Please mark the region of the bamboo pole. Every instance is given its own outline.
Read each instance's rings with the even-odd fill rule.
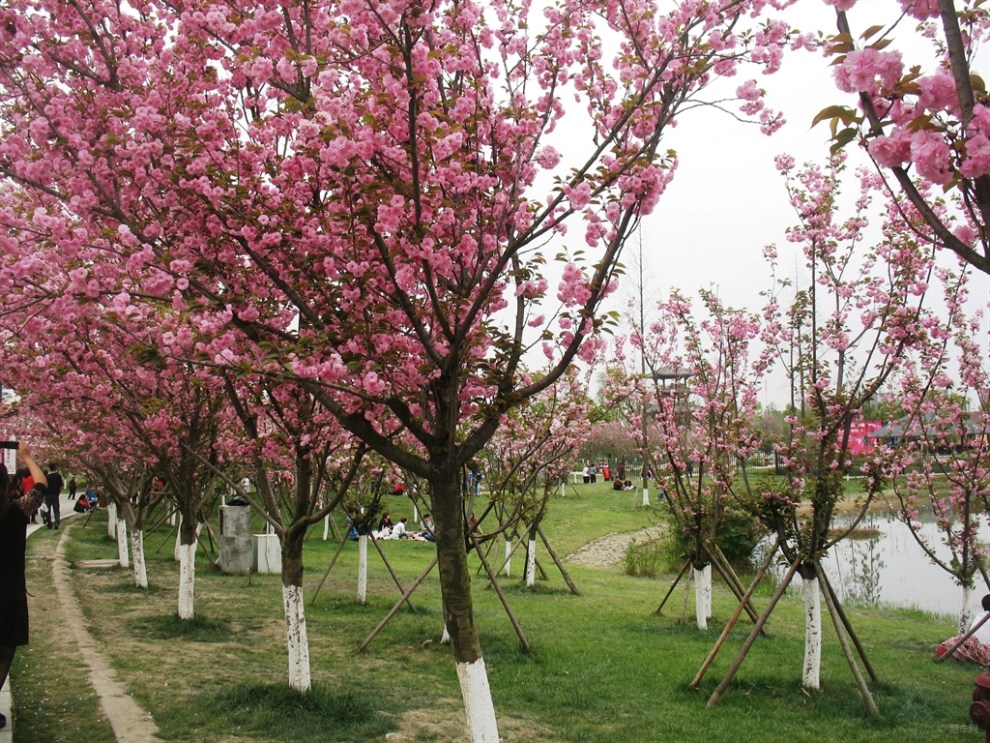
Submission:
[[[748,653],[760,630],[767,620],[778,602],[789,585],[800,563],[800,556],[793,562],[777,590],[772,597],[767,607],[747,637],[740,651],[723,680],[712,694],[705,707],[710,708],[716,704],[726,689]]]
[[[879,710],[856,662],[842,627],[842,622],[838,615],[831,591],[825,589],[823,593],[841,649],[846,658],[858,688],[866,703],[870,713],[876,716],[879,715]],[[815,568],[820,584],[824,584],[823,572],[820,563],[816,561]]]
[[[541,526],[537,526],[537,532],[541,538],[549,555],[557,567],[573,595],[580,595],[578,590],[543,531]]]
[[[311,599],[310,605],[313,606],[318,595],[347,542],[347,535],[345,535],[341,540],[337,550],[316,587],[313,595]]]
[[[778,539],[759,570],[746,593],[742,599],[704,662],[689,686],[696,688],[714,660],[728,636],[740,617],[744,606],[750,605],[748,601],[761,581],[769,567],[778,548],[779,543]]]
[[[371,540],[386,566],[388,571],[399,590],[400,594],[404,594],[405,590],[380,545],[379,540],[372,538]],[[406,601],[411,611],[416,612],[416,610],[410,600]]]
[[[822,574],[824,589],[831,593],[838,614],[847,632],[854,644],[872,681],[876,683],[880,680],[869,659],[842,606],[833,587],[829,581],[823,569]]]
[[[371,642],[380,632],[397,612],[403,603],[407,602],[409,597],[419,586],[437,564],[439,559],[436,555],[431,561],[428,566],[406,591],[358,648],[355,652],[363,652]]]
[[[691,564],[690,560],[687,560],[684,565],[671,585],[667,593],[664,597],[660,604],[654,612],[655,616],[661,613],[664,606],[676,588],[676,587],[688,568]]]
[[[490,566],[484,556],[478,548],[478,540],[472,531],[469,535],[474,545],[475,550],[485,569],[509,619],[521,642],[523,650],[529,655],[532,651],[524,632],[515,617],[508,602],[507,598],[501,588],[496,576],[494,575]]]

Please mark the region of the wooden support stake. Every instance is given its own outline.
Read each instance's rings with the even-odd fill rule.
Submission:
[[[823,586],[832,596],[838,614],[850,638],[853,642],[868,673],[872,681],[876,684],[879,680],[878,677],[861,643],[841,605],[834,589],[828,579],[824,569],[822,572]]]
[[[406,591],[358,648],[356,652],[363,652],[397,612],[403,603],[407,602],[409,597],[418,587],[438,563],[439,559],[436,555],[428,566]]]
[[[726,676],[709,698],[706,707],[710,708],[716,704],[728,686],[741,665],[764,624],[789,585],[800,563],[800,556],[793,562],[770,602],[744,642],[739,654],[733,662]]]
[[[842,622],[838,615],[831,591],[826,589],[823,593],[841,649],[847,660],[856,683],[871,714],[879,716],[879,710],[862,675],[851,650],[842,627]],[[816,561],[815,566],[815,571],[821,585],[825,584],[823,573],[820,563]]]
[[[378,540],[372,537],[371,539],[388,570],[394,582],[398,588],[400,594],[404,594],[405,590],[380,545]],[[415,612],[416,610],[411,601],[406,600],[406,602],[410,610]]]
[[[340,541],[338,548],[318,584],[311,599],[310,605],[313,606],[318,595],[342,551],[347,541],[347,534]]]
[[[749,600],[768,569],[778,548],[779,542],[778,538],[756,575],[745,595],[740,601],[732,616],[701,667],[689,685],[696,688],[710,667],[725,641],[741,615],[744,606],[751,606]]]
[[[519,638],[523,649],[527,654],[532,653],[531,648],[521,627],[515,617],[508,602],[507,598],[501,588],[496,577],[484,556],[478,548],[479,546],[477,538],[473,532],[469,535],[473,543],[475,550],[484,567],[509,619]]]
[[[691,564],[690,560],[687,560],[684,565],[671,585],[667,593],[664,597],[660,604],[654,612],[655,615],[660,614],[665,604],[676,588],[676,587],[688,568]]]
[[[579,595],[579,591],[569,575],[567,571],[555,552],[543,531],[541,526],[537,526],[537,532],[541,539],[548,553],[560,572],[562,576],[569,588],[572,594]]]

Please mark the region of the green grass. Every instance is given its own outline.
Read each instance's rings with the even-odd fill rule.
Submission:
[[[573,596],[543,550],[538,556],[549,577],[532,591],[521,584],[522,552],[513,562],[513,576],[500,581],[533,652],[525,653],[499,601],[480,571],[472,588],[477,618],[503,740],[610,743],[668,740],[682,743],[738,740],[837,741],[972,741],[982,734],[967,722],[976,666],[934,662],[933,646],[953,633],[952,622],[913,611],[855,607],[846,608],[881,680],[871,687],[882,715],[870,717],[828,625],[820,692],[804,693],[800,686],[804,634],[801,601],[785,596],[722,700],[710,710],[704,705],[739,649],[751,625],[743,618],[697,690],[687,687],[735,608],[731,595],[717,583],[709,631],[694,628],[693,601],[680,585],[660,616],[653,613],[674,577],[633,578],[621,571],[566,566],[581,593]],[[367,605],[355,602],[357,544],[348,543],[315,602],[312,593],[338,546],[314,529],[306,548],[307,617],[314,689],[302,696],[288,690],[279,576],[223,576],[200,551],[196,589],[196,620],[181,623],[175,616],[177,572],[164,530],[147,539],[150,590],[133,589],[127,570],[75,569],[72,580],[97,641],[138,702],[153,715],[164,740],[246,742],[383,740],[391,730],[409,741],[461,740],[463,715],[450,649],[438,643],[442,620],[436,570],[412,596],[415,612],[403,607],[363,653],[355,653],[400,595],[373,547]],[[33,634],[29,651],[18,657],[14,677],[18,730],[45,731],[19,740],[112,741],[99,728],[99,715],[76,707],[93,704],[84,682],[62,683],[54,667],[79,680],[71,647]],[[641,494],[614,493],[601,483],[578,487],[550,503],[544,529],[561,558],[600,535],[658,524],[662,511],[638,507]],[[386,541],[381,545],[404,586],[412,582],[434,555],[431,544]],[[71,560],[115,556],[100,514],[85,528],[71,528]],[[56,534],[40,532],[29,541],[32,594],[42,591]],[[79,716],[92,719],[84,735],[49,737]],[[412,514],[406,500],[392,497],[385,505],[394,517]],[[502,541],[496,540],[491,557],[502,554]],[[35,597],[31,622],[42,611]]]

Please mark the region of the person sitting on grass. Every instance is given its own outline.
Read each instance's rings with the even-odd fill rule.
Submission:
[[[28,448],[22,441],[18,443],[18,456],[28,468],[34,480],[34,487],[24,496],[22,492],[19,480],[10,477],[4,465],[0,462],[0,688],[6,682],[17,646],[28,644],[28,609],[25,570],[26,528],[30,515],[44,501],[47,484],[45,475],[32,457]],[[0,712],[0,729],[6,725],[8,719]]]
[[[79,513],[87,512],[95,509],[95,504],[91,503],[85,493],[78,497],[73,507],[74,512]]]

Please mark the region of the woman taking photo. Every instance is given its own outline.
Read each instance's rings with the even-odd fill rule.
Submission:
[[[2,463],[0,463],[0,688],[6,681],[17,646],[28,644],[28,611],[25,572],[26,527],[30,516],[43,501],[47,482],[44,474],[32,457],[27,446],[21,441],[18,445],[18,454],[23,464],[27,466],[34,481],[34,487],[24,496],[18,479],[11,477]],[[6,725],[8,719],[0,712],[0,729]]]

